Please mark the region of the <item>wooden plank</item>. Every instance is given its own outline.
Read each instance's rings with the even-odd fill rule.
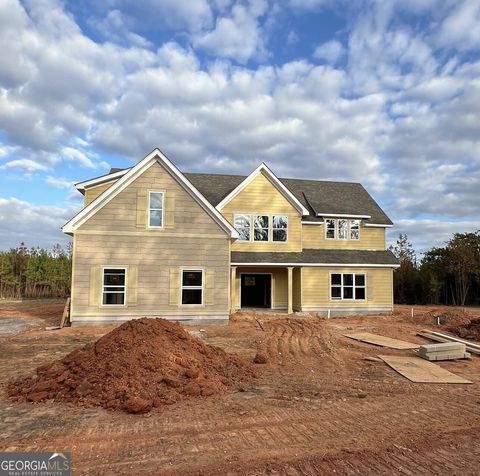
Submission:
[[[449,340],[449,341],[458,342],[468,345],[479,350],[480,350],[480,344],[478,343],[466,340],[447,334],[445,334],[434,331],[425,330],[424,332]]]
[[[417,349],[420,345],[400,340],[378,335],[365,332],[359,332],[361,333],[344,334],[344,336],[352,339],[371,344],[400,350],[407,349]]]
[[[434,383],[457,384],[471,384],[472,382],[459,376],[454,374],[431,362],[424,360],[419,357],[378,355],[379,359],[380,358],[388,365],[403,376],[415,383]]]
[[[63,328],[67,323],[70,313],[70,297],[68,297],[66,301],[60,324],[60,328]]]

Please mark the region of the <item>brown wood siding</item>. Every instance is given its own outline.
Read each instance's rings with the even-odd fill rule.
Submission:
[[[353,240],[325,239],[325,225],[303,225],[302,236],[304,249],[341,249],[376,250],[386,250],[385,228],[370,227],[366,227],[362,224],[360,231],[360,240]]]
[[[228,312],[228,293],[229,285],[230,239],[219,226],[175,179],[160,164],[155,164],[101,209],[75,232],[74,258],[72,320],[76,317],[91,317],[95,318],[150,315],[167,316],[226,316]],[[101,306],[102,267],[127,267],[127,302],[125,306]],[[146,218],[138,227],[137,208],[138,196],[149,190],[165,191],[165,229],[146,229]],[[204,301],[202,306],[184,306],[180,305],[181,281],[181,268],[204,269]]]
[[[330,268],[324,267],[304,267],[302,270],[302,308],[313,308],[317,307],[338,308],[350,308],[354,307],[365,308],[387,307],[391,308],[393,305],[392,293],[393,283],[393,270],[388,268],[347,268],[334,267]],[[366,275],[366,286],[367,300],[344,300],[342,301],[330,299],[330,273],[362,273]]]
[[[85,189],[84,202],[84,206],[88,205],[101,194],[112,186],[115,182],[111,182],[109,183],[103,184],[92,187]]]
[[[260,174],[220,211],[230,223],[234,224],[234,213],[261,214],[265,214],[269,215],[278,214],[288,215],[288,238],[286,243],[276,242],[243,242],[237,241],[232,244],[232,251],[301,251],[302,236],[301,216],[298,212],[291,204],[278,190],[269,180],[265,175]]]
[[[159,163],[155,163],[94,215],[81,226],[79,230],[112,231],[135,231],[142,230],[157,234],[167,233],[169,223],[174,223],[174,229],[176,233],[215,234],[226,236],[224,231],[220,227],[191,196]],[[155,191],[163,191],[165,195],[165,208],[164,217],[167,226],[163,229],[147,229],[147,202],[148,190]],[[137,200],[140,196],[145,198],[141,205],[144,212],[143,225],[137,226]],[[167,210],[167,206],[173,204],[175,208],[173,217],[168,216],[171,210]],[[173,202],[171,198],[172,194],[175,198]]]

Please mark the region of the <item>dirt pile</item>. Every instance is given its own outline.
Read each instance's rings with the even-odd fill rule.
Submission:
[[[470,318],[466,320],[449,325],[448,330],[462,338],[472,339],[480,341],[480,318]]]
[[[223,393],[242,387],[253,375],[252,365],[239,358],[228,354],[219,348],[207,345],[184,330],[180,324],[160,319],[142,319],[127,322],[94,342],[72,352],[60,360],[37,368],[37,375],[11,382],[6,390],[13,400],[38,402],[47,400],[86,406],[100,405],[105,408],[122,410],[133,413],[144,413],[153,408],[174,403],[185,398],[204,397]]]

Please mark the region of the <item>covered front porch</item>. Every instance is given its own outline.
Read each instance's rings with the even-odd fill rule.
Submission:
[[[301,308],[301,278],[300,267],[284,266],[266,266],[262,265],[254,266],[242,266],[232,265],[230,279],[230,312],[233,313],[239,310],[261,309],[279,311],[285,311],[289,314]]]

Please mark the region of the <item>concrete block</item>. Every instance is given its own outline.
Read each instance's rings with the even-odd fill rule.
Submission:
[[[466,345],[462,343],[452,342],[447,342],[443,343],[439,343],[423,345],[419,346],[419,353],[423,354],[427,354],[440,352],[444,352],[448,351],[452,353],[461,353],[466,351]]]
[[[424,359],[430,361],[454,360],[461,359],[470,358],[471,354],[466,352],[465,353],[457,354],[439,354],[437,353],[425,355],[419,355]]]

